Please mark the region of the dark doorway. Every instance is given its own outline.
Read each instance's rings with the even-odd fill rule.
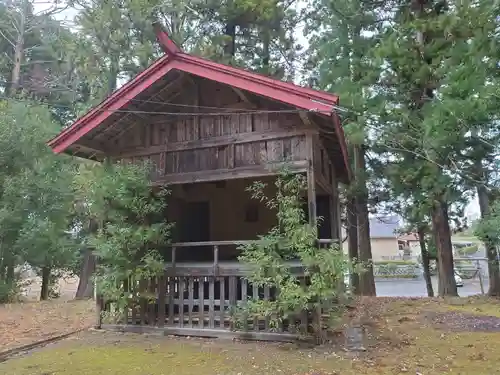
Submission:
[[[319,239],[332,239],[331,226],[330,199],[328,195],[320,195],[316,197],[316,206],[317,216],[323,218],[319,221],[318,230],[318,235]]]
[[[332,218],[330,210],[330,204],[328,195],[316,195],[316,211],[317,217],[322,217],[321,221],[318,222],[318,239],[332,239],[331,226],[331,222]],[[309,220],[309,213],[307,199],[302,205],[305,215],[306,222]]]
[[[184,202],[182,212],[182,216],[180,228],[180,242],[203,242],[210,241],[210,205],[208,201],[200,201],[196,202]],[[177,257],[178,261],[211,261],[213,258],[212,246],[192,246],[188,247],[179,248]]]

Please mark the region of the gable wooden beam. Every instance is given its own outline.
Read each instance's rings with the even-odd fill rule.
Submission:
[[[182,52],[182,51],[169,36],[165,31],[162,25],[158,22],[154,22],[153,27],[154,31],[160,45],[165,53],[172,55],[176,55],[178,53]]]
[[[137,106],[137,110],[141,110],[139,109],[150,101],[154,101],[155,98],[159,96],[162,92],[167,91],[178,84],[183,81],[184,76],[182,73],[180,76],[176,77],[173,81],[169,83],[159,91],[143,102],[142,105]],[[116,126],[121,122],[130,117],[134,115],[137,116],[137,113],[130,112],[123,117],[116,120],[116,121],[101,132],[96,135],[96,137],[106,133],[107,132],[112,129]],[[115,135],[110,138],[107,142],[112,142],[118,139],[121,135],[135,126],[136,122],[128,125],[123,129],[122,129]]]
[[[303,111],[299,111],[299,116],[306,127],[311,128],[315,126],[313,124],[307,113]],[[314,127],[318,128],[317,126]]]
[[[243,91],[237,88],[233,87],[232,88],[233,90],[243,102],[250,104],[252,104],[251,102]]]

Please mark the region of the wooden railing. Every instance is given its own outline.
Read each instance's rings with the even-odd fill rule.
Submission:
[[[252,285],[245,277],[249,271],[248,267],[236,261],[219,261],[218,256],[220,247],[228,245],[243,244],[251,241],[218,241],[220,242],[177,243],[172,245],[172,261],[166,264],[164,274],[159,277],[148,280],[128,280],[124,284],[125,292],[132,296],[143,296],[138,304],[130,304],[121,320],[116,323],[122,326],[148,327],[163,330],[174,334],[200,336],[219,336],[221,332],[252,332],[253,338],[270,339],[278,339],[289,338],[297,333],[299,327],[303,330],[310,326],[313,316],[305,312],[298,313],[297,316],[273,325],[274,317],[247,317],[241,313],[244,309],[238,309],[246,305],[249,299],[271,301],[276,298],[278,291],[273,287]],[[194,246],[211,246],[213,251],[213,262],[176,262],[176,253],[179,249]],[[291,262],[292,270],[299,278],[304,275],[304,269],[300,262]],[[104,311],[112,311],[112,303],[108,302],[104,306]],[[320,244],[330,244],[332,240],[320,240]],[[300,282],[307,283],[305,277]],[[285,335],[278,338],[275,335]]]

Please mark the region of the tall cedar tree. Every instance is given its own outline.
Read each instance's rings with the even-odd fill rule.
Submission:
[[[463,192],[471,178],[458,167],[462,153],[471,130],[488,115],[492,93],[488,80],[490,69],[488,59],[492,56],[494,43],[486,43],[495,19],[489,6],[483,3],[455,2],[415,0],[397,2],[397,8],[373,54],[377,59],[376,65],[384,67],[373,93],[383,100],[384,105],[371,110],[381,125],[377,129],[378,138],[391,154],[392,181],[401,181],[408,186],[418,186],[425,198],[424,210],[429,213],[434,240],[436,244],[439,279],[439,296],[458,295],[454,279],[453,251],[451,241],[450,206],[465,197]]]
[[[372,75],[376,72],[365,57],[374,45],[381,23],[374,13],[374,6],[361,1],[350,1],[334,2],[322,0],[317,0],[312,3],[306,32],[311,34],[310,45],[311,57],[307,66],[314,72],[310,83],[321,89],[334,92],[342,97],[342,104],[352,109],[354,113],[363,113],[372,105],[373,99],[368,96],[364,88]],[[359,288],[357,278],[353,279],[354,290],[363,295],[376,295],[375,286],[371,261],[372,255],[371,250],[368,201],[368,185],[371,177],[366,164],[366,151],[370,144],[367,127],[363,117],[351,116],[343,121],[351,148],[352,167],[355,172],[355,181],[347,190],[347,219],[350,258],[357,258],[366,268],[359,278]]]

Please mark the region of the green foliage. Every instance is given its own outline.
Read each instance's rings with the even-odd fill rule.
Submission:
[[[373,264],[374,266],[389,265],[415,265],[418,263],[417,262],[410,260],[389,260],[387,261],[374,261]]]
[[[18,284],[17,284],[16,280],[10,280],[0,279],[0,304],[9,303],[14,302],[19,292]]]
[[[448,235],[447,223],[455,220],[456,227],[462,226],[464,208],[477,187],[494,183],[498,176],[497,170],[498,138],[498,110],[498,55],[500,39],[497,34],[499,7],[487,2],[456,2],[428,1],[409,6],[407,1],[385,2],[365,2],[346,0],[334,2],[314,0],[309,25],[312,31],[311,53],[317,86],[337,91],[348,110],[345,114],[346,132],[351,142],[370,145],[370,167],[378,181],[370,181],[372,193],[382,208],[401,214],[414,232],[419,227],[427,237],[431,227],[431,215],[437,216],[436,206],[446,207],[445,217],[433,222],[445,224],[439,231],[441,236]],[[434,248],[436,255],[450,254],[452,250],[446,241]],[[450,266],[445,279],[451,280]]]
[[[493,244],[495,246],[500,246],[500,202],[496,202],[491,208],[491,210],[487,216],[480,220],[476,227],[474,231],[474,235],[478,237],[482,241]]]
[[[456,251],[459,255],[464,256],[468,256],[477,253],[479,247],[476,243],[475,245],[460,247],[458,247]]]
[[[74,260],[75,251],[74,243],[68,233],[70,229],[70,210],[74,196],[69,182],[73,179],[73,165],[69,159],[54,155],[45,143],[57,130],[58,126],[52,122],[50,112],[45,108],[32,103],[28,105],[15,102],[2,102],[0,106],[0,162],[2,166],[0,174],[0,280],[4,274],[4,285],[15,285],[12,279],[14,267],[27,261],[36,271],[44,267],[66,269]]]
[[[390,262],[374,263],[374,269],[376,276],[380,277],[389,278],[416,278],[420,275],[418,263],[409,261],[411,262],[401,263],[396,261],[394,262]]]
[[[340,310],[345,291],[343,282],[344,274],[349,268],[349,264],[338,245],[334,244],[327,248],[319,248],[316,242],[317,230],[305,221],[305,214],[302,208],[302,197],[306,187],[305,177],[298,174],[293,175],[285,171],[278,176],[275,183],[276,193],[275,197],[265,197],[264,192],[265,184],[258,182],[248,188],[253,198],[265,202],[268,208],[276,211],[277,225],[255,242],[241,246],[242,254],[238,259],[250,267],[249,282],[260,287],[265,285],[280,290],[274,301],[257,300],[249,302],[243,314],[269,318],[276,325],[283,320],[295,317],[302,311],[314,312],[321,306],[332,306],[335,302]],[[307,286],[292,270],[292,263],[299,261],[304,265],[306,277],[309,281]],[[309,327],[301,327],[305,333]]]
[[[168,190],[162,189],[152,193],[149,180],[149,165],[105,164],[94,171],[97,178],[89,183],[87,179],[76,179],[81,189],[88,192],[86,203],[102,224],[97,233],[89,235],[89,245],[94,248],[98,259],[97,281],[99,293],[107,300],[116,302],[118,311],[122,311],[129,302],[137,300],[139,296],[125,291],[125,283],[129,281],[132,289],[136,281],[157,276],[162,272],[164,265],[159,249],[168,242],[171,225],[165,222],[162,216],[165,208]]]

